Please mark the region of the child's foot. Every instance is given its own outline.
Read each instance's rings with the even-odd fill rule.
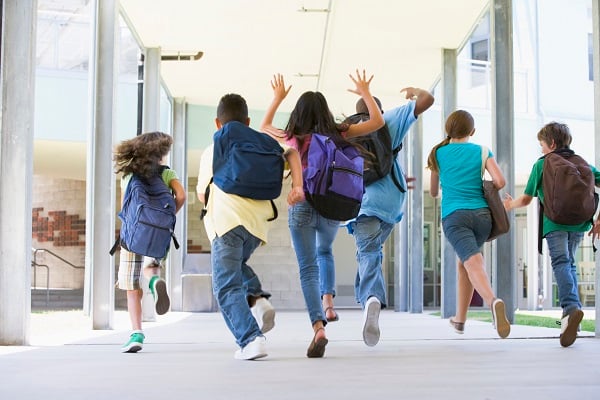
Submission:
[[[331,307],[326,307],[324,311],[325,312],[326,320],[329,322],[334,322],[339,320],[339,317],[333,306],[329,306]]]
[[[378,342],[380,337],[379,320],[379,315],[381,308],[381,303],[376,297],[372,296],[367,301],[365,305],[363,320],[363,337],[364,343],[368,346],[375,346]]]
[[[455,332],[459,334],[463,334],[464,333],[464,329],[465,323],[463,322],[456,322],[454,318],[456,317],[450,317],[449,322],[452,327],[453,327]]]
[[[505,303],[500,299],[495,299],[492,303],[492,313],[494,326],[498,333],[501,338],[506,338],[510,333],[510,324],[506,316]]]
[[[122,346],[121,351],[124,353],[135,353],[143,349],[143,342],[145,338],[144,333],[137,331],[131,334],[129,340]]]
[[[260,329],[263,334],[269,331],[274,327],[275,323],[274,319],[275,317],[275,310],[271,303],[265,297],[259,297],[255,302],[251,309],[252,314],[256,320],[258,324]]]
[[[570,346],[575,342],[577,335],[578,328],[584,315],[583,311],[579,309],[575,309],[561,319],[561,327],[560,342],[561,346],[566,347]]]
[[[170,300],[168,295],[166,286],[166,282],[158,276],[152,276],[149,283],[149,287],[153,296],[155,303],[155,310],[158,315],[162,315],[168,312],[170,307]]]
[[[322,358],[325,352],[325,348],[328,343],[328,339],[326,338],[325,329],[321,327],[316,331],[307,351],[307,358]]]
[[[268,356],[266,349],[266,340],[264,336],[257,336],[254,340],[250,342],[245,346],[235,352],[234,358],[240,360],[254,360]]]

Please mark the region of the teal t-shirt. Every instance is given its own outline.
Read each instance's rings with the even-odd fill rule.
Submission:
[[[527,196],[538,197],[543,204],[544,196],[542,185],[542,176],[544,159],[540,157],[534,164],[526,186],[524,192]],[[582,232],[590,230],[592,225],[591,222],[587,222],[576,225],[564,225],[553,222],[544,215],[543,218],[543,234],[544,238],[548,233],[555,231]],[[591,168],[594,174],[596,186],[600,184],[600,172],[595,167],[590,165]]]
[[[481,172],[482,162],[482,150],[481,146],[473,143],[465,142],[463,143],[450,143],[437,149],[436,153],[436,157],[439,167],[439,172],[440,184],[442,192],[441,217],[444,218],[453,212],[460,209],[476,209],[489,207],[483,195]],[[493,157],[493,153],[489,150],[488,155],[489,158]]]

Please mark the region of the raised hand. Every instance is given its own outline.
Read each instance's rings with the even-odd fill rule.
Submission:
[[[290,85],[286,90],[284,79],[282,74],[276,74],[271,81],[271,86],[274,92],[274,97],[280,100],[282,100],[286,97],[290,90],[292,86]]]
[[[417,97],[419,89],[414,87],[406,87],[402,89],[401,89],[400,93],[406,92],[405,98],[410,100],[416,97]]]
[[[366,73],[364,69],[362,71],[362,77],[361,75],[358,69],[356,71],[356,78],[351,74],[349,74],[350,79],[355,83],[355,89],[349,89],[347,90],[358,95],[362,97],[370,93],[369,88],[370,83],[373,78],[373,75],[370,76],[368,80],[366,77]]]

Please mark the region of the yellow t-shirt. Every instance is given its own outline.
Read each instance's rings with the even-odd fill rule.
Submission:
[[[255,200],[224,192],[215,185],[211,183],[207,209],[207,214],[203,219],[208,237],[211,242],[216,236],[220,237],[236,227],[241,225],[250,233],[266,244],[269,226],[268,219],[273,217],[273,209],[269,200]],[[213,146],[212,144],[202,153],[198,177],[197,193],[203,194],[212,176]]]

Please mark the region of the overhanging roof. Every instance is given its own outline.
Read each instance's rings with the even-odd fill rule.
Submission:
[[[121,0],[122,9],[143,47],[160,47],[163,54],[204,52],[203,57],[197,61],[166,61],[161,63],[161,74],[170,93],[193,104],[215,105],[223,94],[233,92],[243,95],[252,109],[266,109],[273,95],[269,83],[273,73],[282,73],[293,87],[290,95],[282,105],[281,110],[290,110],[301,93],[308,90],[317,90],[324,93],[334,114],[352,113],[357,96],[346,90],[354,86],[347,75],[360,67],[375,75],[371,90],[386,104],[399,104],[399,89],[408,85],[431,89],[439,77],[442,65],[441,56],[443,48],[455,49],[461,47],[489,4],[487,0],[303,0],[227,0],[215,1],[193,0]]]

